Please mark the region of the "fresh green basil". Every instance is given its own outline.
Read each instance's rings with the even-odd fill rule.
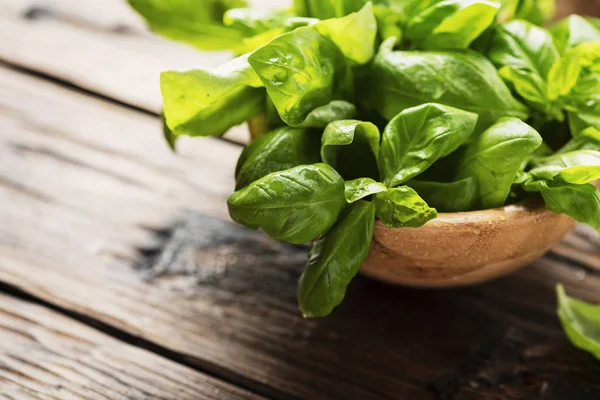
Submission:
[[[259,138],[245,148],[240,157],[240,162],[236,168],[236,190],[247,186],[254,181],[273,172],[285,170],[299,165],[316,163],[320,162],[319,150],[320,146],[320,137],[317,133],[302,129],[287,127],[282,127]]]
[[[559,106],[549,101],[548,94],[547,81],[550,68],[559,58],[559,54],[554,44],[552,36],[547,30],[522,20],[517,20],[498,26],[493,34],[488,54],[489,59],[498,67],[500,76],[513,85],[515,90],[525,101],[528,105],[552,119],[562,120],[563,116]]]
[[[596,130],[595,128],[589,127],[580,132],[579,134],[574,137],[557,152],[558,154],[563,153],[567,153],[572,151],[581,150],[593,150],[600,151],[600,131]]]
[[[425,201],[411,188],[407,186],[400,186],[400,187],[389,189],[384,192],[377,193],[375,197],[376,216],[388,227],[397,228],[404,228],[409,227],[416,228],[437,217],[437,213],[436,209],[429,207]]]
[[[356,274],[367,255],[369,250],[374,230],[375,210],[374,203],[361,201],[348,206],[341,216],[339,221],[331,229],[312,244],[309,254],[308,264],[299,281],[297,297],[300,309],[305,317],[320,317],[328,315],[343,300],[349,283]]]
[[[203,0],[202,4],[187,0],[128,0],[129,4],[139,13],[143,16],[153,31],[170,39],[183,42],[204,50],[234,49],[238,47],[244,36],[243,32],[224,26],[222,22],[224,14],[228,9],[248,6],[245,0]]]
[[[249,56],[248,61],[266,88],[268,94],[278,111],[280,116],[285,123],[294,127],[300,126],[315,108],[325,106],[334,100],[345,100],[349,98],[352,91],[351,73],[348,62],[337,46],[329,39],[317,32],[314,27],[304,27],[280,36],[258,49]]]
[[[537,25],[544,25],[545,23],[553,18],[556,12],[556,7],[555,0],[520,0],[519,6],[516,14],[516,18],[525,19]]]
[[[464,49],[493,23],[500,6],[498,2],[482,0],[444,0],[435,3],[409,19],[405,33],[406,38],[412,41],[416,47],[427,49]]]
[[[500,0],[500,8],[496,16],[496,20],[499,24],[513,20],[517,12],[520,0]]]
[[[542,179],[551,180],[558,176],[563,182],[578,184],[584,184],[595,180],[600,179],[600,151],[592,150],[578,150],[576,151],[564,152],[539,159],[534,161],[534,168],[529,173],[537,179]]]
[[[161,88],[164,104],[164,113],[167,124],[173,135],[205,136],[222,134],[230,128],[247,120],[262,110],[265,103],[265,92],[260,81],[248,63],[248,55],[235,59],[217,69],[212,71],[200,69],[183,72],[168,71],[161,74]]]
[[[358,11],[367,4],[368,0],[294,0],[294,7],[295,11],[298,15],[322,19],[322,20],[334,18],[339,18]]]
[[[321,155],[323,161],[332,166],[347,180],[363,177],[372,177],[377,178],[379,174],[377,164],[377,156],[379,152],[380,133],[377,127],[373,124],[369,122],[363,122],[355,120],[339,120],[328,124],[322,136]]]
[[[359,178],[352,180],[345,182],[345,198],[348,203],[353,203],[359,200],[369,196],[375,194],[386,191],[387,187],[382,183],[376,181],[370,178]]]
[[[339,48],[346,58],[358,64],[364,64],[370,61],[374,54],[375,41],[377,34],[377,22],[373,13],[373,9],[371,3],[369,3],[357,12],[351,14],[341,18],[328,19],[317,24],[316,28],[318,32],[332,40]],[[347,28],[352,25],[352,29]]]
[[[452,182],[438,182],[411,180],[406,184],[413,189],[426,201],[428,205],[435,208],[441,212],[458,212],[472,209],[478,198],[478,188],[477,181],[471,177]]]
[[[438,103],[470,111],[479,115],[478,126],[479,130],[485,129],[500,117],[511,116],[527,119],[527,109],[513,97],[493,66],[485,57],[471,50],[438,52],[428,51],[392,51],[395,42],[392,38],[385,41],[370,67],[361,87],[361,93],[364,97],[364,106],[374,108],[389,120],[396,116],[401,110],[431,102]]]
[[[600,306],[587,303],[569,296],[566,293],[563,286],[559,284],[556,289],[557,292],[558,306],[557,312],[564,331],[574,346],[591,354],[600,361]]]
[[[475,178],[478,184],[479,192],[479,197],[477,206],[485,209],[498,207],[503,205],[508,197],[512,184],[525,161],[542,143],[542,139],[538,132],[528,125],[517,118],[502,118],[479,136],[476,140],[467,146],[459,162],[456,179],[463,179],[469,177]]]
[[[436,160],[453,152],[471,136],[475,128],[477,120],[476,114],[451,107],[433,103],[428,103],[418,106],[403,110],[389,122],[383,133],[379,162],[381,173],[385,184],[389,187],[394,187],[418,175],[432,165]]]
[[[594,41],[600,41],[600,29],[587,19],[577,15],[571,15],[554,24],[549,28],[552,34],[558,50],[562,53],[583,43]]]
[[[600,233],[600,194],[597,188],[591,183],[583,184],[579,184],[567,183],[559,179],[555,179],[551,181],[545,180],[529,180],[523,184],[524,189],[529,192],[539,192],[543,197],[546,207],[555,213],[568,215],[578,221],[589,225]]]
[[[339,214],[346,204],[344,193],[344,181],[333,168],[325,164],[314,164],[298,166],[287,170],[274,172],[261,178],[244,188],[233,193],[227,200],[230,215],[234,221],[251,228],[261,227],[270,237],[296,244],[300,244],[312,240],[329,229],[335,222]]]

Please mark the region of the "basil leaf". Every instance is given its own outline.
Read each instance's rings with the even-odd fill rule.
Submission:
[[[304,243],[314,239],[332,226],[346,203],[344,196],[344,181],[333,168],[325,164],[315,164],[298,166],[287,170],[272,173],[231,194],[227,201],[230,215],[233,220],[250,228],[255,228],[259,226],[272,238],[296,244]]]
[[[352,180],[345,182],[345,198],[348,203],[352,203],[371,195],[382,192],[387,190],[387,187],[382,183],[376,181],[370,178],[360,178]]]
[[[512,184],[525,161],[542,143],[542,138],[533,128],[516,118],[502,118],[479,136],[475,141],[467,146],[458,164],[457,180],[469,177],[475,178],[478,184],[479,192],[478,206],[483,209],[499,207],[503,205],[508,197]]]
[[[445,183],[439,182],[411,180],[406,184],[412,188],[426,201],[428,205],[435,208],[441,212],[458,212],[471,209],[476,202],[478,197],[478,189],[477,182],[473,177],[468,177],[457,181]]]
[[[590,304],[574,298],[570,297],[566,294],[563,286],[558,284],[556,288],[558,304],[557,312],[563,329],[573,345],[582,350],[589,352],[596,358],[600,360],[600,306]]]
[[[167,124],[173,135],[205,136],[222,134],[230,128],[247,120],[264,108],[265,100],[264,88],[259,88],[262,84],[248,63],[246,55],[237,58],[212,71],[200,69],[184,72],[169,71],[161,73],[161,88],[164,104],[164,113]]]
[[[348,63],[341,52],[331,40],[318,33],[314,27],[304,27],[285,34],[276,38],[250,55],[248,61],[263,83],[281,118],[286,124],[296,127],[303,123],[311,111],[318,107],[324,106],[335,100],[344,100],[350,97],[352,90],[351,74]]]
[[[566,52],[562,58],[552,66],[549,75],[548,91],[550,100],[556,100],[561,103],[564,108],[572,112],[577,113],[576,117],[591,124],[595,129],[600,129],[600,41],[584,43]]]
[[[600,28],[596,27],[593,23],[582,17],[577,15],[571,15],[550,26],[550,30],[554,38],[555,43],[559,51],[562,53],[583,43],[600,40]]]
[[[248,6],[245,0],[203,0],[202,3],[185,0],[128,0],[129,4],[140,14],[144,17],[151,30],[170,39],[186,43],[204,50],[233,49],[237,48],[244,36],[243,32],[223,26],[222,22],[224,13],[229,9]]]
[[[600,233],[600,194],[595,186],[591,184],[579,184],[567,183],[558,179],[552,181],[542,180],[531,180],[524,183],[523,186],[526,191],[541,193],[547,208],[553,212],[560,214],[566,214],[578,221],[589,225]]]
[[[361,9],[366,4],[368,0],[294,0],[294,9],[297,14],[302,16],[311,17],[322,19],[339,18]]]
[[[516,20],[496,27],[487,56],[499,69],[500,76],[513,85],[517,93],[525,100],[528,105],[552,119],[563,120],[561,109],[549,101],[547,91],[547,78],[551,67],[559,58],[559,54],[554,44],[552,36],[549,32],[526,21]]]
[[[537,179],[553,180],[558,175],[563,182],[578,184],[584,184],[595,180],[600,179],[600,151],[590,150],[579,150],[575,151],[561,153],[535,160],[535,168],[528,172]]]
[[[583,131],[589,128],[594,129],[599,132],[600,128],[600,113],[595,114],[588,112],[568,112],[568,118],[569,128],[573,136],[577,136]]]
[[[373,124],[369,122],[363,122],[355,120],[340,120],[328,124],[322,136],[321,155],[322,160],[333,167],[346,179],[353,179],[366,176],[373,177],[378,177],[377,158],[379,151],[380,134],[378,128]]]
[[[385,184],[389,187],[394,187],[421,173],[434,163],[437,159],[444,157],[453,152],[469,138],[475,129],[477,118],[476,114],[451,107],[433,103],[429,103],[404,110],[391,120],[384,130],[379,159],[380,170]]]
[[[556,7],[555,0],[521,0],[517,11],[516,18],[525,19],[537,25],[544,25],[545,23],[553,18],[556,12]]]
[[[336,224],[325,234],[318,239],[311,247],[307,266],[300,278],[298,288],[298,301],[300,309],[305,317],[320,317],[328,315],[343,300],[348,284],[357,273],[368,253],[374,231],[375,209],[373,203],[361,201],[347,207]]]
[[[334,100],[323,106],[318,107],[308,113],[304,121],[298,126],[308,128],[324,128],[330,123],[334,121],[354,118],[357,113],[356,107],[352,104],[341,100]]]
[[[176,146],[177,136],[173,134],[173,133],[168,126],[165,119],[164,112],[161,112],[160,116],[163,129],[163,136],[169,147],[175,154],[176,150]]]
[[[359,11],[342,18],[336,18],[323,21],[316,25],[318,32],[332,40],[339,48],[346,58],[358,64],[364,64],[371,60],[374,55],[374,49],[377,32],[377,24],[371,3],[368,3]]]
[[[407,186],[396,187],[386,191],[376,194],[375,199],[376,215],[386,226],[394,228],[419,227],[423,225],[427,222],[437,217],[437,213],[436,209],[429,207],[425,201],[411,188]]]
[[[416,51],[391,51],[394,43],[393,38],[385,41],[369,69],[361,91],[364,96],[364,107],[374,108],[389,120],[404,109],[431,102],[447,105],[473,112],[479,115],[478,131],[486,128],[501,116],[513,116],[523,119],[527,119],[527,109],[513,97],[493,66],[485,57],[470,50],[448,52]]]
[[[560,149],[557,153],[566,153],[577,150],[593,150],[600,151],[600,131],[590,127],[584,130],[576,136],[571,139],[567,144]]]
[[[406,27],[405,35],[417,47],[428,49],[465,49],[492,24],[501,4],[496,2],[483,0],[443,0],[432,5],[410,19]]]
[[[241,162],[236,169],[236,190],[245,187],[254,181],[273,172],[285,170],[299,165],[316,163],[320,162],[320,138],[318,134],[304,129],[282,127],[259,138],[245,148],[240,157]]]
[[[239,31],[248,37],[269,31],[273,29],[285,27],[294,16],[287,11],[283,10],[258,10],[250,8],[235,8],[225,12],[223,16],[223,24]]]
[[[496,16],[496,21],[500,24],[512,20],[516,15],[520,0],[500,0],[500,8]]]

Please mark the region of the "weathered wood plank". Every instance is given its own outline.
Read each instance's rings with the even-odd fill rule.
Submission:
[[[247,399],[260,397],[246,391],[167,360],[147,351],[126,344],[48,309],[0,293],[0,397],[19,399],[85,399],[96,400],[171,399],[175,400],[218,399]]]
[[[600,366],[590,357],[571,347],[558,325],[552,288],[557,280],[566,283],[568,290],[590,300],[600,301],[600,277],[584,267],[571,267],[551,257],[540,261],[518,275],[478,287],[448,291],[419,291],[386,286],[360,277],[353,282],[343,305],[325,320],[303,320],[296,309],[295,285],[307,256],[304,248],[279,243],[213,216],[226,217],[224,201],[233,186],[232,173],[239,147],[214,139],[190,140],[179,157],[170,154],[161,141],[157,119],[98,100],[16,72],[0,69],[0,228],[0,280],[50,302],[81,313],[176,352],[204,370],[276,398],[345,399],[433,398],[476,399],[524,399],[550,393],[558,399],[598,399]]]

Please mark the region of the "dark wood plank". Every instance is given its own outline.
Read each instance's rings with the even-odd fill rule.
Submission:
[[[82,399],[97,400],[171,399],[175,400],[218,399],[247,399],[260,397],[167,360],[147,351],[126,344],[48,309],[16,298],[0,294],[0,397],[16,399]]]
[[[570,266],[557,256],[549,256],[514,276],[472,288],[442,291],[415,290],[391,287],[359,277],[351,284],[345,303],[326,319],[304,320],[297,311],[294,286],[306,259],[305,248],[282,244],[226,221],[225,198],[233,187],[232,173],[239,147],[215,139],[189,140],[178,158],[169,153],[162,142],[157,119],[15,72],[0,68],[0,280],[49,302],[78,312],[173,351],[201,369],[274,398],[331,399],[523,399],[551,396],[556,399],[598,399],[600,365],[590,356],[573,348],[562,333],[555,315],[554,284],[562,280],[572,294],[600,302],[600,277],[585,265]]]

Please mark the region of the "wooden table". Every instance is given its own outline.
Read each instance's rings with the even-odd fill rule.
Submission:
[[[582,225],[546,256],[516,275],[473,288],[441,291],[414,290],[390,287],[359,276],[351,285],[345,303],[326,319],[304,320],[297,311],[295,285],[306,259],[306,248],[283,244],[230,223],[224,201],[233,188],[233,169],[246,133],[241,127],[223,139],[181,140],[180,155],[172,155],[160,136],[158,75],[161,70],[216,65],[230,57],[222,53],[206,54],[153,37],[121,0],[0,0],[0,399],[409,399],[521,399],[546,398],[570,400],[600,399],[600,363],[570,345],[561,330],[555,314],[554,284],[563,282],[570,293],[592,301],[600,301],[600,239]]]

